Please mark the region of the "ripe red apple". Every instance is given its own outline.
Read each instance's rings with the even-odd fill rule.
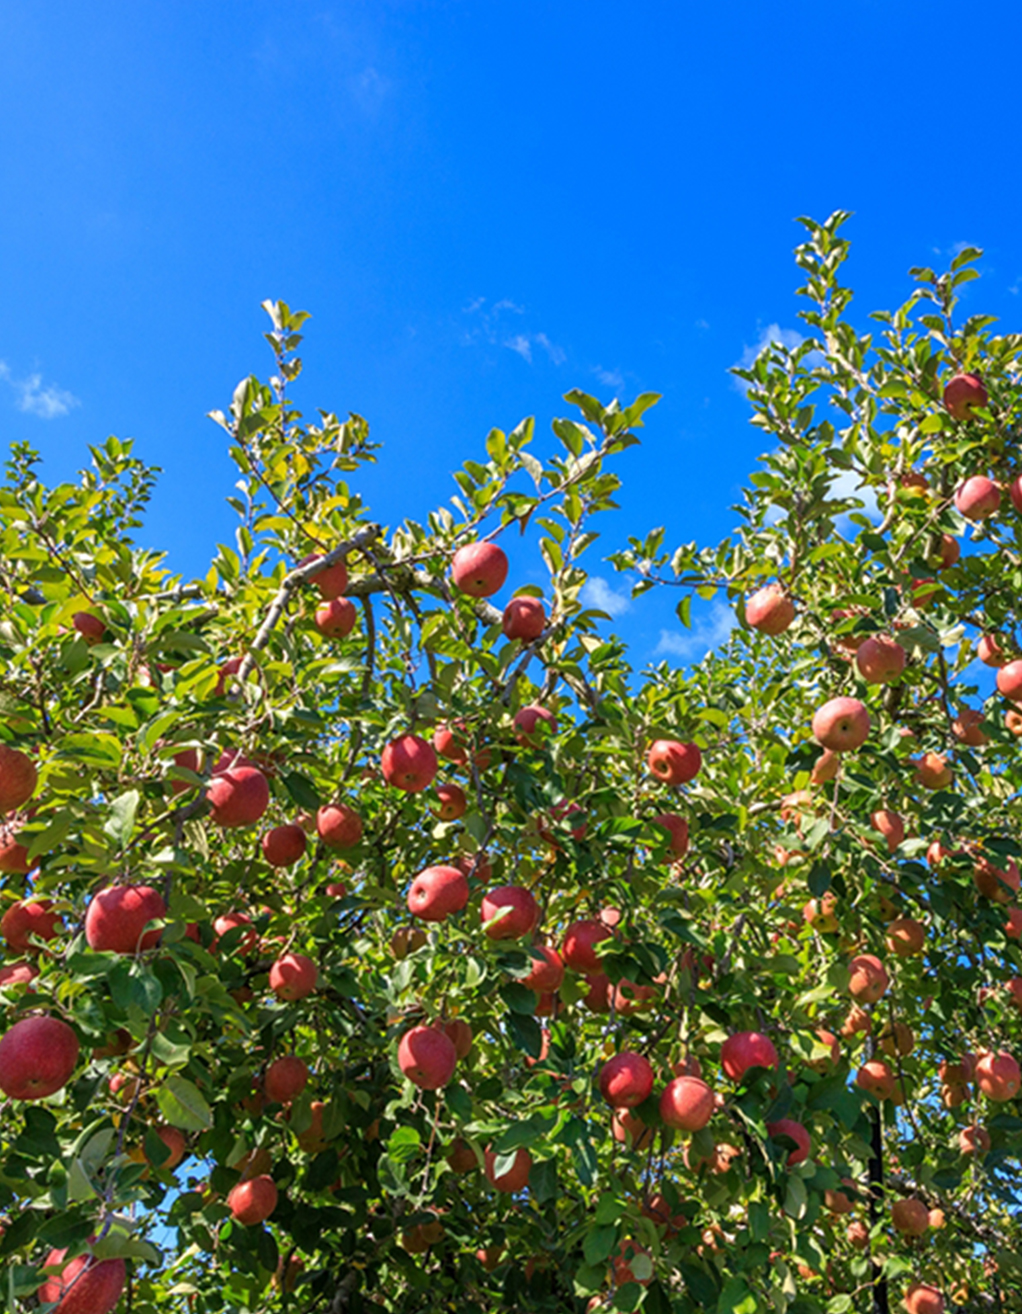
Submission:
[[[576,971],[584,973],[599,973],[601,969],[601,962],[595,951],[595,945],[604,940],[613,938],[613,933],[604,923],[596,919],[587,919],[571,923],[566,930],[561,952],[566,966]]]
[[[915,1198],[908,1197],[895,1200],[891,1207],[891,1219],[894,1229],[902,1234],[914,1237],[922,1236],[930,1226],[929,1210],[923,1202]]]
[[[126,1283],[126,1267],[123,1258],[97,1260],[89,1253],[72,1259],[58,1275],[47,1278],[36,1293],[41,1303],[60,1301],[53,1310],[53,1314],[112,1314],[120,1299]],[[64,1260],[66,1249],[51,1250],[44,1261],[44,1267],[56,1266]]]
[[[986,665],[993,667],[1000,667],[1005,664],[1006,654],[1002,648],[999,636],[995,634],[983,634],[979,640],[976,648],[977,658]]]
[[[669,840],[668,851],[676,858],[682,858],[687,854],[689,847],[689,827],[686,819],[676,814],[666,813],[653,817],[653,823],[668,832]]]
[[[806,1065],[822,1076],[829,1075],[840,1062],[841,1050],[837,1037],[830,1031],[823,1029],[817,1029],[814,1034],[819,1044],[826,1047],[829,1051],[826,1055],[811,1061]]]
[[[856,1085],[879,1099],[889,1099],[894,1092],[895,1082],[895,1076],[888,1064],[884,1061],[874,1058],[867,1061],[859,1070],[856,1077]]]
[[[985,476],[972,476],[964,481],[955,492],[954,501],[956,508],[965,519],[972,521],[981,521],[997,513],[1000,506],[1001,493],[998,485]]]
[[[267,1068],[263,1080],[263,1089],[268,1100],[275,1103],[290,1103],[297,1098],[305,1088],[309,1075],[307,1065],[302,1060],[292,1056],[285,1056],[272,1061]]]
[[[505,1172],[497,1177],[495,1170],[497,1155],[488,1148],[484,1153],[484,1165],[486,1177],[495,1190],[504,1193],[514,1194],[520,1192],[527,1186],[532,1164],[531,1156],[525,1148],[515,1150],[512,1166]]]
[[[789,628],[795,617],[795,603],[779,583],[773,583],[763,587],[750,597],[745,608],[746,621],[750,627],[768,636],[778,636]]]
[[[857,1249],[863,1250],[868,1246],[870,1237],[869,1230],[864,1222],[859,1219],[855,1219],[849,1225],[846,1233],[849,1243]]]
[[[922,952],[926,936],[925,929],[921,923],[911,917],[901,917],[890,922],[887,928],[886,937],[887,947],[900,958],[914,956]]]
[[[24,753],[5,744],[0,743],[0,814],[6,814],[21,808],[32,796],[37,786],[38,774],[33,760]]]
[[[329,600],[339,599],[348,587],[348,572],[345,560],[340,559],[308,576],[308,581],[316,586],[322,598]],[[298,565],[305,566],[317,560],[321,559],[319,555],[312,555],[303,559]]]
[[[732,1034],[724,1042],[721,1049],[721,1064],[726,1075],[731,1081],[740,1082],[750,1068],[778,1069],[779,1059],[775,1046],[768,1036],[757,1032],[745,1031]]]
[[[502,631],[508,639],[529,643],[540,637],[546,626],[547,621],[545,609],[541,600],[529,596],[515,596],[505,607],[502,618]]]
[[[103,888],[90,901],[85,918],[85,933],[87,942],[93,950],[134,955],[139,949],[147,950],[157,946],[162,931],[155,929],[145,932],[146,925],[151,921],[165,919],[167,911],[163,898],[157,891],[147,885],[116,885]]]
[[[998,691],[1005,697],[1014,702],[1022,700],[1022,660],[1016,659],[999,668],[996,680]]]
[[[419,873],[412,882],[407,898],[407,905],[412,915],[429,922],[440,922],[453,913],[461,911],[467,904],[469,897],[469,885],[464,873],[453,866],[433,866]]]
[[[961,1130],[958,1139],[960,1154],[967,1156],[985,1154],[991,1148],[991,1138],[989,1132],[983,1127],[974,1123]]]
[[[613,988],[612,995],[613,1006],[616,1012],[623,1016],[627,1016],[646,1011],[652,1007],[659,994],[655,986],[639,985],[626,978],[621,978]]]
[[[461,1137],[457,1137],[453,1143],[446,1157],[449,1165],[454,1173],[463,1174],[475,1170],[479,1167],[475,1152],[469,1144]]]
[[[467,811],[467,798],[460,786],[452,783],[445,783],[437,786],[436,793],[438,804],[433,809],[434,814],[444,821],[451,821],[460,818]]]
[[[825,1189],[824,1194],[825,1207],[835,1216],[842,1216],[852,1212],[854,1206],[852,1201],[844,1191],[832,1189]]]
[[[1022,513],[1022,475],[1015,478],[1009,485],[1009,496],[1013,506],[1016,511]]]
[[[454,1045],[457,1059],[461,1060],[467,1056],[471,1050],[473,1041],[473,1032],[468,1022],[460,1018],[453,1018],[441,1024],[441,1028]]]
[[[1014,894],[1020,890],[1020,872],[1013,860],[1008,859],[1005,868],[998,868],[983,856],[976,859],[973,869],[973,878],[975,886],[982,896],[1003,904],[1010,902]]]
[[[615,1108],[612,1114],[611,1125],[612,1135],[617,1142],[625,1145],[627,1149],[639,1152],[647,1149],[652,1142],[654,1133],[630,1108]]]
[[[970,747],[980,747],[987,744],[988,738],[982,728],[983,713],[975,708],[963,707],[960,711],[958,716],[952,723],[952,732],[958,741]]]
[[[810,773],[811,784],[818,785],[827,783],[835,779],[840,767],[840,756],[831,749],[824,749],[814,763]]]
[[[624,1051],[614,1056],[603,1065],[599,1075],[599,1088],[604,1099],[614,1108],[633,1108],[648,1098],[652,1092],[654,1079],[653,1069],[645,1057],[633,1051]]]
[[[159,1167],[165,1171],[169,1171],[178,1165],[184,1157],[187,1150],[187,1140],[183,1132],[177,1128],[165,1124],[154,1126],[153,1130],[169,1151],[169,1155],[159,1163]]]
[[[555,734],[557,730],[557,720],[555,715],[548,709],[539,705],[530,705],[521,708],[512,719],[516,739],[524,746],[537,747],[543,743],[544,739]]]
[[[656,740],[650,747],[647,758],[648,770],[663,783],[673,786],[690,782],[699,772],[702,759],[701,751],[695,743],[683,743],[673,740]]]
[[[213,926],[215,937],[210,947],[210,952],[216,952],[219,946],[219,940],[233,929],[243,926],[252,927],[251,917],[239,912],[233,912],[219,916],[215,920]],[[233,952],[245,957],[255,951],[259,944],[259,934],[254,928],[240,936]]]
[[[90,647],[102,642],[106,634],[107,627],[101,617],[89,612],[80,611],[73,614],[72,619],[72,626]]]
[[[75,1032],[62,1020],[46,1015],[33,1015],[16,1022],[6,1030],[0,1040],[0,1090],[10,1098],[20,1100],[35,1100],[44,1098],[61,1089],[71,1077],[79,1057],[79,1043]]]
[[[540,909],[532,893],[522,886],[508,885],[490,890],[482,901],[480,913],[486,936],[493,940],[516,939],[532,932],[538,924],[540,917]]]
[[[855,751],[865,742],[870,730],[870,717],[865,705],[859,700],[847,697],[838,697],[827,702],[816,711],[812,723],[812,733],[819,744],[836,752]]]
[[[504,552],[498,545],[488,542],[475,542],[459,549],[454,555],[452,562],[452,574],[455,585],[464,593],[475,598],[489,597],[500,589],[506,580],[508,572],[508,561]]]
[[[290,952],[281,956],[272,964],[269,974],[269,984],[271,989],[280,1000],[290,1002],[305,998],[316,990],[318,981],[318,970],[315,962],[306,956]]]
[[[1016,907],[1008,910],[1005,927],[1005,935],[1009,938],[1016,940],[1022,939],[1022,909]]]
[[[5,989],[14,985],[23,984],[27,985],[39,975],[38,969],[29,962],[18,962],[0,967],[0,989]]]
[[[957,563],[960,557],[960,546],[956,538],[949,534],[945,533],[941,535],[937,565],[940,570],[948,570]]]
[[[239,1182],[228,1194],[226,1203],[234,1219],[244,1225],[254,1225],[262,1223],[272,1215],[278,1203],[278,1192],[272,1177],[264,1174]]]
[[[855,660],[859,672],[867,683],[874,684],[888,683],[897,678],[903,673],[906,663],[906,654],[904,648],[891,637],[883,635],[875,635],[864,640],[857,650]]]
[[[432,745],[418,735],[404,734],[386,745],[381,756],[381,767],[384,778],[388,784],[409,793],[420,792],[432,783],[438,768],[437,756]]]
[[[23,875],[28,874],[31,865],[29,861],[27,847],[18,842],[15,831],[3,828],[0,832],[0,874]]]
[[[269,786],[265,775],[255,767],[241,764],[214,776],[207,790],[207,796],[211,805],[211,818],[217,824],[225,828],[237,828],[253,824],[261,818],[267,809],[270,799]]]
[[[907,1057],[912,1053],[915,1047],[915,1036],[911,1026],[901,1022],[895,1022],[884,1028],[880,1041],[880,1050],[889,1057]]]
[[[1016,1097],[1022,1085],[1019,1066],[1015,1059],[1004,1050],[998,1052],[986,1051],[977,1058],[975,1069],[975,1078],[978,1086],[982,1093],[995,1102],[1005,1102]]]
[[[354,629],[357,619],[357,610],[355,605],[349,598],[337,597],[321,604],[316,610],[314,618],[315,625],[320,634],[327,638],[346,638]]]
[[[401,1038],[397,1054],[398,1064],[404,1076],[422,1089],[435,1090],[446,1086],[452,1078],[458,1059],[456,1047],[450,1037],[439,1027],[420,1025],[410,1029]]]
[[[321,806],[317,813],[316,823],[318,836],[328,848],[339,850],[349,849],[359,844],[363,834],[362,818],[351,808],[342,802]]]
[[[302,827],[296,823],[289,823],[271,829],[262,836],[261,845],[264,857],[268,864],[274,867],[288,867],[299,861],[305,854],[307,847],[307,837]]]
[[[218,668],[218,679],[213,693],[213,697],[222,697],[226,692],[231,677],[239,672],[243,664],[244,659],[241,655],[229,659]]]
[[[468,743],[470,738],[464,721],[456,721],[450,724],[444,723],[437,726],[434,731],[433,740],[434,748],[439,755],[447,760],[461,765],[468,761]]]
[[[953,376],[944,387],[943,398],[945,408],[954,419],[962,421],[970,419],[975,408],[985,408],[988,403],[987,390],[978,376],[972,373],[961,373]]]
[[[586,975],[586,981],[589,988],[586,994],[580,1001],[590,1012],[599,1013],[609,1012],[612,987],[608,977],[601,972]]]
[[[527,988],[539,993],[550,993],[558,990],[564,979],[565,966],[560,954],[552,947],[544,945],[531,945],[529,951],[531,958],[531,969],[527,975],[519,979],[521,984]]]
[[[858,1002],[875,1003],[886,993],[890,983],[888,974],[881,961],[873,955],[864,954],[854,957],[849,963],[850,976],[849,983],[849,991]]]
[[[953,770],[944,755],[931,751],[911,761],[915,769],[915,781],[924,788],[934,791],[946,788],[953,780]]]
[[[52,910],[52,899],[36,900],[22,900],[10,906],[0,920],[0,933],[12,950],[19,953],[27,951],[31,946],[33,936],[46,941],[53,940],[63,927],[60,915]]]
[[[699,1078],[690,1076],[676,1077],[666,1085],[659,1099],[659,1113],[665,1125],[687,1131],[699,1131],[708,1124],[715,1110],[716,1102],[714,1094],[707,1084]]]
[[[806,1160],[811,1152],[811,1138],[806,1128],[800,1122],[787,1118],[783,1118],[766,1124],[767,1133],[772,1138],[786,1136],[795,1142],[795,1146],[790,1152],[787,1159],[787,1166],[792,1167]]]
[[[944,1314],[945,1304],[943,1295],[934,1287],[925,1283],[915,1282],[908,1287],[903,1302],[906,1314]]]

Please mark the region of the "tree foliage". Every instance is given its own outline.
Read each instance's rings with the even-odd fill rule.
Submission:
[[[1022,571],[1018,442],[1022,338],[955,312],[980,252],[964,250],[943,275],[919,268],[909,300],[862,333],[850,320],[841,212],[822,225],[804,219],[805,341],[768,347],[742,376],[767,452],[749,481],[735,533],[716,547],[671,546],[663,528],[611,554],[637,593],[674,588],[683,627],[700,600],[725,597],[737,614],[731,639],[693,668],[634,668],[582,594],[598,516],[615,508],[615,457],[634,443],[654,394],[624,406],[569,392],[554,454],[541,459],[531,418],[457,469],[452,504],[389,532],[373,522],[356,489],[375,448],[360,415],[303,417],[291,399],[305,314],[268,302],[275,376],[242,380],[218,421],[240,473],[235,544],[220,545],[204,579],[185,584],[135,539],[156,473],[111,437],[76,484],[45,487],[33,451],[14,448],[1,494],[0,797],[13,804],[0,838],[5,900],[0,1198],[6,1309],[23,1310],[74,1255],[128,1261],[124,1309],[146,1311],[599,1310],[804,1314],[885,1308],[921,1283],[966,1309],[1022,1310],[1017,1177],[1022,1131],[1017,1100],[990,1076],[991,1055],[1017,1053],[1021,995],[1018,892],[1019,715],[975,658],[979,635],[999,636],[998,685],[1011,696]],[[449,571],[459,548],[535,542],[548,574],[541,586],[459,589]],[[17,1025],[42,1014],[69,1024],[81,1048],[69,1079],[48,1098],[20,1098],[16,1069],[42,1061]],[[839,696],[862,701],[870,729],[859,750],[823,756],[810,727],[819,708]],[[701,1079],[712,1093],[710,1121],[691,1133],[663,1121],[668,1083]],[[468,903],[435,922],[408,907],[413,879],[441,866]],[[653,1075],[625,1114],[604,1097],[608,1060],[622,1052]],[[454,1074],[435,1089],[402,1073],[418,1027]],[[535,898],[540,922],[508,937],[497,891],[510,886]],[[503,632],[510,596],[542,599],[541,631],[524,641]],[[649,751],[660,741],[688,746],[681,784],[666,783]],[[570,926],[594,938],[588,970],[562,969]],[[992,480],[1000,502],[987,517],[960,490],[973,477]],[[271,1178],[277,1199],[266,1221],[246,1222],[243,1204]],[[887,986],[875,1000],[860,990],[863,956],[880,959]],[[9,749],[28,756],[39,773],[30,797],[19,795]],[[897,646],[904,667],[874,680],[865,654]],[[746,1032],[770,1043],[751,1067],[727,1058]],[[156,900],[131,924],[119,900],[140,886]],[[412,782],[393,768],[396,742],[428,769]],[[964,375],[980,386],[961,403],[945,386]]]

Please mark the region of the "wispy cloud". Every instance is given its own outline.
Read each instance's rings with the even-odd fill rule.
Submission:
[[[700,318],[695,321],[695,327],[702,331],[710,330],[710,323],[704,318]]]
[[[599,365],[594,367],[593,372],[602,385],[619,393],[623,391],[625,381],[621,371],[614,369],[606,369]]]
[[[381,74],[375,67],[367,66],[358,73],[348,79],[348,87],[353,100],[360,110],[367,115],[375,115],[390,95],[393,85],[390,79]]]
[[[786,348],[790,351],[795,350],[806,338],[796,330],[783,328],[778,323],[772,323],[763,330],[755,344],[744,346],[740,359],[736,363],[738,367],[745,369],[751,367],[762,352],[770,346],[775,344]],[[749,385],[747,381],[732,375],[735,388],[744,394],[748,391]]]
[[[840,499],[854,497],[863,501],[865,505],[860,514],[864,514],[876,524],[882,520],[876,497],[876,491],[869,486],[859,488],[860,478],[855,471],[841,471],[832,481],[830,487],[831,498]],[[839,524],[842,529],[851,524],[846,517],[839,517]]]
[[[70,392],[53,384],[44,385],[41,373],[34,372],[23,378],[16,378],[7,363],[0,359],[0,379],[9,386],[15,396],[15,404],[20,411],[31,414],[43,419],[53,419],[62,417],[81,404],[79,399]]]
[[[627,593],[617,593],[603,577],[592,576],[584,584],[580,593],[580,599],[586,607],[603,611],[615,618],[627,612],[631,606],[631,600]]]
[[[541,352],[557,367],[566,361],[566,352],[543,331],[533,331],[523,328],[512,331],[507,316],[525,316],[526,308],[505,297],[488,307],[486,297],[476,297],[463,308],[464,324],[460,335],[463,345],[487,344],[504,348],[518,355],[529,364],[533,363],[537,352]]]
[[[724,603],[715,600],[711,605],[707,613],[698,618],[691,630],[661,630],[660,637],[655,649],[655,655],[669,655],[677,657],[686,662],[698,662],[726,641],[737,622],[734,611]]]

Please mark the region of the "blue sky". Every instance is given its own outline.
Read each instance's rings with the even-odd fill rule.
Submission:
[[[0,436],[40,447],[50,479],[66,477],[107,433],[136,437],[139,454],[165,469],[145,535],[185,574],[203,572],[215,541],[233,534],[234,516],[222,503],[235,477],[206,411],[226,404],[238,377],[268,370],[261,299],[277,296],[309,312],[301,404],[366,414],[385,451],[360,487],[381,520],[419,517],[452,494],[451,467],[480,452],[486,431],[535,413],[544,434],[572,385],[609,396],[663,391],[640,448],[625,455],[622,513],[604,526],[606,548],[662,522],[670,540],[715,540],[732,526],[730,507],[761,446],[727,370],[773,326],[796,329],[795,215],[853,209],[851,277],[859,316],[905,298],[909,265],[946,260],[962,242],[985,247],[984,276],[968,300],[1016,329],[1022,305],[1021,187],[1016,161],[1018,7],[994,1],[973,12],[940,0],[696,4],[461,0],[374,0],[370,3],[129,3],[4,0],[0,11],[0,278],[7,310],[0,325]],[[641,662],[657,653],[691,657],[666,600],[641,599],[619,619]]]

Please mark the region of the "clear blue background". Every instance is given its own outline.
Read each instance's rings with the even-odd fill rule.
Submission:
[[[137,438],[139,455],[165,468],[144,535],[187,575],[205,570],[214,541],[233,535],[234,515],[222,504],[235,475],[206,411],[225,404],[241,375],[270,372],[260,300],[273,296],[310,311],[301,404],[366,414],[385,452],[362,486],[378,518],[419,517],[452,494],[451,467],[480,452],[486,431],[536,413],[543,437],[572,385],[609,396],[663,391],[641,447],[625,456],[623,509],[593,553],[663,522],[670,540],[715,540],[734,523],[729,507],[762,446],[728,370],[774,326],[797,328],[796,216],[850,208],[857,314],[904,300],[910,264],[947,262],[963,242],[985,247],[984,279],[968,289],[969,303],[1018,328],[1022,266],[1017,138],[1019,7],[1004,2],[966,8],[940,0],[692,4],[514,0],[374,0],[370,3],[131,3],[5,0],[0,5],[0,241],[0,436],[40,447],[49,479],[67,477],[108,433]],[[719,617],[704,611],[695,639],[681,639],[668,602],[642,600],[619,617],[637,655],[699,656]]]

